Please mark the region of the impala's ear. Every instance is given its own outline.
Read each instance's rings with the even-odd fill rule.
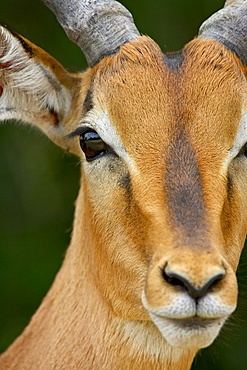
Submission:
[[[89,80],[88,73],[83,75],[71,74],[66,71],[58,62],[45,52],[27,40],[3,26],[0,26],[0,120],[4,120],[15,119],[27,122],[39,127],[43,132],[57,144],[77,154],[78,152],[78,144],[74,141],[68,141],[65,137],[76,128],[79,123],[83,101],[83,92],[80,92],[82,79],[85,79],[83,84],[85,92],[87,84],[85,80]]]

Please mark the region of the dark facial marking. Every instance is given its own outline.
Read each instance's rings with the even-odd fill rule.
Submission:
[[[230,192],[232,188],[233,183],[232,180],[232,175],[231,177],[230,173],[228,173],[227,178],[227,186],[228,192]]]
[[[93,88],[92,83],[89,89],[88,89],[86,97],[84,101],[83,107],[83,111],[85,114],[90,110],[93,108],[92,93],[93,95]]]
[[[184,60],[183,50],[173,53],[169,53],[163,54],[163,59],[165,64],[172,70],[178,71],[182,65]]]
[[[119,187],[123,189],[124,193],[125,204],[124,209],[124,213],[127,215],[131,215],[132,202],[133,200],[132,195],[132,191],[131,178],[129,173],[127,171],[127,173],[119,178],[117,184]]]
[[[168,149],[168,156],[166,160],[165,179],[164,185],[170,213],[170,220],[174,227],[178,227],[183,232],[186,237],[190,238],[201,232],[205,223],[204,214],[205,210],[203,196],[203,192],[201,184],[200,173],[193,148],[185,134],[181,131],[173,141]]]
[[[228,171],[227,178],[227,195],[228,201],[231,201],[233,193],[233,180],[231,175]]]
[[[51,106],[49,110],[53,121],[53,125],[56,126],[58,126],[59,122],[58,114],[54,109],[54,107],[53,109]]]
[[[120,187],[125,189],[126,193],[128,196],[128,198],[130,198],[131,190],[131,182],[130,175],[128,172],[127,174],[123,176],[118,180],[118,184]]]

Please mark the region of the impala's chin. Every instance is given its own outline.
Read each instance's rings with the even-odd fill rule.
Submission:
[[[175,296],[169,305],[164,305],[158,308],[150,305],[147,300],[145,293],[144,292],[142,299],[143,305],[147,310],[153,322],[170,345],[186,349],[200,349],[209,346],[215,339],[219,333],[225,321],[234,310],[236,306],[230,306],[223,304],[218,297],[210,293],[198,300],[193,299],[189,294],[183,293]]]
[[[172,346],[186,349],[190,349],[194,348],[199,349],[204,348],[208,346],[214,341],[223,325],[226,319],[227,318],[207,319],[198,317],[194,317],[183,319],[175,319],[165,318],[150,312],[150,316],[155,325],[157,326],[162,335],[167,341]]]

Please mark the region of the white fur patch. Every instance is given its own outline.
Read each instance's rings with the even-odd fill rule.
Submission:
[[[242,118],[240,123],[239,128],[237,133],[232,147],[230,153],[230,159],[234,158],[239,152],[243,146],[244,146],[247,141],[247,113],[245,112],[243,112]]]
[[[55,75],[47,68],[39,63],[26,52],[18,39],[13,36],[6,28],[0,26],[0,86],[4,89],[0,98],[0,119],[9,119],[13,118],[22,119],[25,112],[29,114],[33,108],[37,111],[38,107],[51,109],[57,112],[65,113],[70,109],[71,103],[71,96],[69,92],[64,86],[60,84]]]
[[[123,158],[129,166],[134,172],[138,172],[134,162],[130,157],[127,152],[122,143],[119,136],[116,131],[115,128],[111,122],[108,114],[106,111],[102,111],[95,109],[93,109],[87,113],[80,124],[80,126],[89,126],[96,131],[103,141],[111,147],[119,157]]]
[[[170,345],[160,333],[157,329],[152,322],[148,321],[128,320],[122,320],[116,329],[116,331],[121,333],[121,337],[124,343],[129,342],[129,349],[132,356],[135,357],[141,356],[143,355],[148,357],[148,358],[152,357],[154,361],[158,359],[165,364],[166,363],[171,363],[175,364],[182,358],[180,357],[188,355],[187,350],[180,348],[175,347]]]
[[[183,348],[203,348],[209,346],[216,337],[228,316],[235,310],[235,306],[230,306],[223,304],[219,298],[210,293],[198,300],[197,302],[185,292],[178,295],[174,295],[172,302],[166,306],[158,308],[154,308],[149,305],[144,292],[143,291],[142,300],[143,304],[149,313],[152,320],[167,341],[173,346],[177,346]],[[193,320],[196,317],[203,320],[201,325],[193,324]]]
[[[247,113],[245,112],[243,112],[241,122],[240,120],[239,128],[237,132],[236,136],[229,154],[227,161],[227,166],[228,166],[232,159],[237,156],[240,151],[242,148],[247,142]]]
[[[208,346],[214,341],[223,325],[225,321],[225,318],[216,319],[204,325],[197,326],[189,325],[183,327],[180,320],[174,320],[165,318],[152,313],[150,313],[150,316],[157,327],[163,336],[171,346],[178,347],[185,349],[197,349],[204,348]]]

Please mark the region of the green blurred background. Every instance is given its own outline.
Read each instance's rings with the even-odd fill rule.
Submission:
[[[79,162],[76,157],[67,155],[36,130],[28,126],[7,122],[9,123],[1,125],[0,136],[0,351],[3,351],[24,328],[50,286],[62,262],[70,237],[74,208],[73,204],[79,188]],[[125,0],[121,2],[134,14],[135,22],[141,32],[150,36],[159,44],[164,51],[173,51],[179,49],[196,35],[201,22],[224,5],[222,0]],[[46,50],[71,71],[79,71],[86,67],[85,60],[79,48],[69,41],[52,14],[37,0],[0,0],[0,21],[9,25],[15,30]],[[246,281],[247,274],[245,253],[242,258],[238,274],[240,288],[239,307],[222,331],[220,336],[210,348],[201,351],[195,361],[192,369],[247,370],[247,317],[245,291],[247,292]]]

